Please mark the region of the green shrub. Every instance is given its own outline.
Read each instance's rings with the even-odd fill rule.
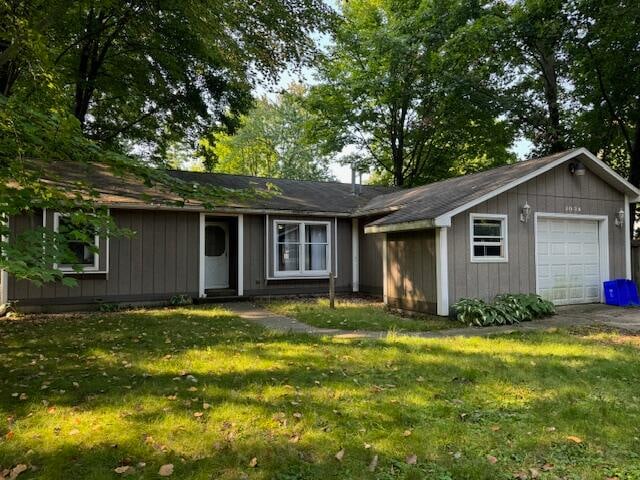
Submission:
[[[189,295],[183,294],[178,294],[180,295],[175,295],[171,297],[169,303],[173,306],[180,306],[189,305],[193,303],[193,299]]]
[[[120,310],[120,305],[115,303],[100,303],[99,307],[99,311],[102,312],[108,313],[109,312],[115,312],[119,310]]]
[[[552,303],[535,294],[501,294],[496,296],[493,302],[489,303],[479,299],[462,299],[453,305],[458,320],[468,325],[483,326],[513,324],[555,314],[555,308]]]

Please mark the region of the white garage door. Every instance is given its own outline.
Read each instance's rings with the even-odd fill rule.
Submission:
[[[600,270],[598,222],[594,220],[547,218],[542,217],[537,219],[536,251],[537,255],[537,278],[538,294],[558,305],[567,304],[600,302],[602,288]]]

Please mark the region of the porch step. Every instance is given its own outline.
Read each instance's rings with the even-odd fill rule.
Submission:
[[[237,296],[237,292],[235,289],[229,288],[225,288],[221,289],[207,289],[205,290],[205,294],[209,297],[222,297]]]

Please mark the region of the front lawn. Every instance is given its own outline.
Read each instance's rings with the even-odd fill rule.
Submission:
[[[0,322],[0,470],[22,464],[28,468],[17,479],[75,479],[158,478],[160,469],[177,479],[510,479],[516,478],[565,479],[634,479],[640,477],[640,343],[637,338],[595,331],[522,333],[490,338],[412,339],[395,335],[380,341],[335,339],[269,333],[217,308],[195,308],[19,319]]]
[[[328,299],[277,300],[263,303],[263,306],[278,314],[292,317],[304,323],[318,327],[343,329],[348,330],[392,331],[403,332],[440,330],[465,326],[455,321],[431,315],[424,315],[413,317],[404,317],[387,311],[382,302],[362,299],[336,299],[335,309],[330,309]]]

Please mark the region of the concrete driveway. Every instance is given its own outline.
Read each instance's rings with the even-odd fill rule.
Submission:
[[[431,338],[487,336],[517,332],[544,330],[551,328],[564,328],[585,325],[604,325],[640,333],[640,307],[627,308],[615,307],[599,304],[564,306],[557,308],[557,314],[550,318],[513,325],[486,327],[460,327],[443,330],[423,332],[405,332],[401,335],[424,338]],[[387,336],[387,331],[344,330],[328,328],[320,328],[308,325],[289,317],[281,316],[270,312],[250,302],[227,303],[224,306],[242,318],[261,325],[273,331],[302,333],[340,338],[383,338]],[[452,325],[458,325],[452,321]]]

